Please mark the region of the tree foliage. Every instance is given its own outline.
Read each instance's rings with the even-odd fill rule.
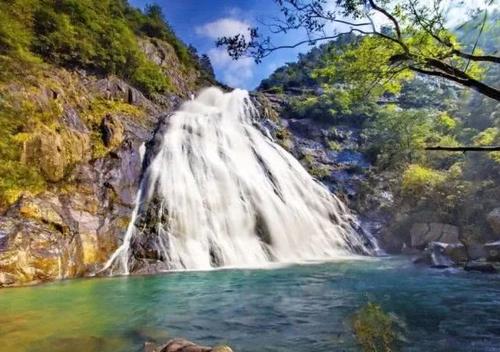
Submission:
[[[172,89],[169,80],[163,73],[160,67],[147,58],[139,46],[138,37],[143,36],[158,38],[166,41],[173,46],[180,60],[186,65],[194,65],[194,60],[183,43],[179,41],[163,17],[160,6],[155,5],[147,6],[145,13],[132,7],[125,0],[10,0],[0,2],[0,18],[2,25],[0,29],[0,59],[5,63],[19,61],[26,62],[39,57],[48,62],[72,68],[82,68],[98,74],[115,74],[133,83],[148,93],[160,93]]]
[[[346,33],[361,34],[363,43],[354,50],[344,54],[353,58],[352,67],[370,68],[369,82],[388,82],[409,76],[409,71],[445,79],[473,89],[495,100],[500,101],[500,89],[482,80],[482,74],[486,66],[500,64],[500,57],[484,51],[487,47],[481,48],[477,39],[471,47],[465,46],[448,26],[445,8],[442,1],[434,0],[430,3],[411,0],[396,1],[390,0],[337,0],[333,9],[327,0],[275,0],[281,11],[282,16],[270,25],[270,32],[275,33],[288,33],[292,31],[301,30],[305,32],[305,39],[289,45],[274,46],[269,36],[262,36],[257,27],[250,30],[250,40],[241,34],[231,37],[219,38],[217,45],[226,47],[230,55],[236,59],[244,55],[250,55],[258,62],[276,50],[296,47],[303,44],[313,45],[319,41],[336,39]],[[473,21],[482,15],[484,19],[479,29],[478,38],[484,33],[488,10],[481,11],[479,6],[473,16]],[[382,26],[374,22],[374,15],[381,16],[386,23]],[[332,24],[339,25],[347,30],[338,31]],[[485,0],[485,4],[491,4],[492,0]],[[367,55],[372,49],[373,55]]]

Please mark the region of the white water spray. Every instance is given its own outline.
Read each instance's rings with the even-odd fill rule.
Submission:
[[[205,269],[217,266],[259,266],[269,262],[290,262],[332,259],[349,255],[353,252],[367,252],[363,239],[352,226],[355,220],[345,205],[320,184],[313,179],[293,156],[260,132],[255,126],[256,111],[246,91],[238,90],[225,94],[217,88],[210,88],[203,91],[196,99],[186,102],[169,120],[160,150],[146,170],[129,226],[122,244],[105,265],[105,269],[113,269],[128,275],[133,237],[143,235],[135,226],[142,204],[146,204],[154,197],[161,199],[155,210],[158,233],[157,246],[167,269]]]

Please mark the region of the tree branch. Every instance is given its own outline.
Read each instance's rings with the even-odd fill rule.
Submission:
[[[461,152],[474,151],[487,152],[500,151],[500,146],[461,146],[457,147],[439,146],[433,146],[431,147],[426,147],[425,150],[432,151],[446,151]]]
[[[488,55],[474,55],[462,52],[458,50],[454,49],[453,48],[452,53],[463,58],[473,61],[477,61],[490,62],[499,64],[500,62],[500,57],[496,56]]]
[[[309,44],[321,41],[337,39],[343,35],[351,34],[354,31],[352,30],[348,32],[339,33],[335,35],[331,36],[327,36],[314,39],[306,39],[298,42],[294,44],[277,46],[275,47],[266,48],[266,52],[262,55],[262,58],[266,57],[276,50],[285,49],[292,49],[304,44]]]
[[[443,78],[460,84],[464,86],[472,88],[480,93],[498,101],[500,101],[500,90],[499,90],[473,78],[465,73],[436,59],[429,59],[425,61],[427,66],[438,69],[438,71],[424,69],[414,65],[407,66],[412,70],[424,74]]]
[[[384,15],[394,24],[398,40],[402,42],[402,35],[400,27],[398,22],[396,18],[387,11],[375,3],[374,0],[368,0],[373,9],[383,14]]]

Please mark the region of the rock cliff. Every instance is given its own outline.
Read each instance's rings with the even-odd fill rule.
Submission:
[[[164,118],[184,99],[194,93],[207,82],[201,81],[199,71],[180,62],[173,48],[166,42],[156,39],[142,39],[139,43],[149,59],[158,64],[174,85],[171,93],[146,95],[118,77],[93,75],[81,70],[70,70],[46,64],[46,71],[21,81],[6,82],[0,86],[1,97],[10,103],[21,119],[16,131],[16,143],[11,146],[15,151],[11,168],[0,184],[0,287],[34,284],[46,281],[94,275],[118,246],[128,223],[140,179],[146,143],[151,139],[159,121]]]

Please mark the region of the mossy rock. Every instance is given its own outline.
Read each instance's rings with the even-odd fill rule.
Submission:
[[[38,131],[32,134],[31,138],[25,141],[23,150],[22,161],[27,165],[34,165],[38,167],[41,173],[47,181],[53,182],[57,182],[63,179],[68,168],[78,162],[90,159],[89,147],[90,137],[86,134],[64,129],[59,132],[43,125]]]

